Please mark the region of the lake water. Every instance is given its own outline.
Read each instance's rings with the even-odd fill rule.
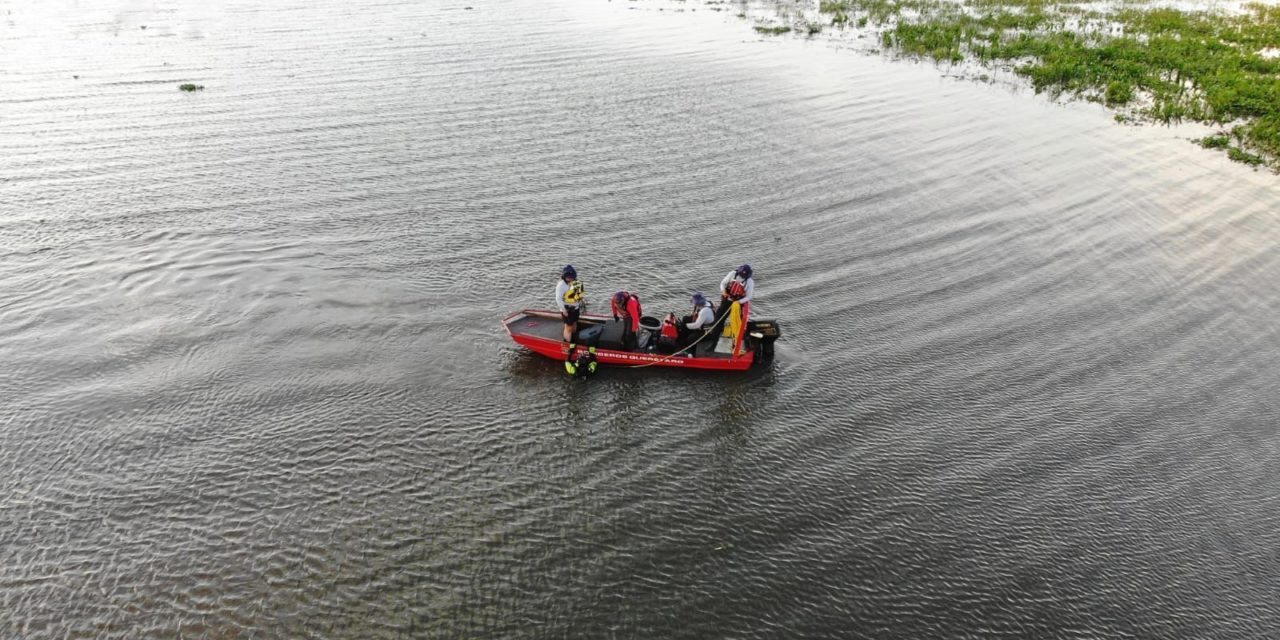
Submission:
[[[1098,106],[1058,104],[1015,86],[954,80],[947,69],[861,53],[823,39],[759,37],[730,7],[593,0],[302,1],[208,5],[174,0],[97,3],[0,1],[0,621],[1,637],[882,638],[1275,638],[1280,625],[1280,181],[1186,142],[1197,130],[1119,126]],[[691,291],[713,292],[725,271],[749,261],[758,275],[754,316],[777,318],[784,330],[773,365],[744,375],[609,369],[584,382],[511,343],[498,323],[512,310],[548,307],[563,263],[575,264],[597,309],[614,289],[637,291],[650,311],[684,311]]]

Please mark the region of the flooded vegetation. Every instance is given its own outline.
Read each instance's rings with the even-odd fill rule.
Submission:
[[[190,83],[185,83],[178,86],[179,90],[185,92],[194,92],[199,91],[204,89],[204,86]]]
[[[1280,41],[1280,7],[1255,3],[1244,4],[1236,10],[1189,10],[1137,3],[1048,2],[1037,0],[822,0],[816,9],[826,23],[839,28],[857,27],[871,30],[885,50],[942,63],[1004,69],[1027,79],[1037,92],[1100,103],[1117,111],[1117,122],[1162,123],[1198,122],[1221,128],[1206,147],[1225,150],[1233,160],[1280,170],[1280,58],[1275,47]]]

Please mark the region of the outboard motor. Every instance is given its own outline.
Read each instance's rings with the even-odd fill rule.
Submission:
[[[749,320],[747,324],[747,333],[750,337],[756,352],[755,363],[769,362],[774,354],[774,342],[781,337],[781,329],[776,320]]]

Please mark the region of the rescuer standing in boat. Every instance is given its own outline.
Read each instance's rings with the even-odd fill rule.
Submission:
[[[747,318],[749,311],[749,304],[753,296],[754,288],[753,272],[750,264],[743,264],[733,271],[729,272],[720,284],[721,303],[716,315],[717,322],[732,308],[732,303],[736,301],[740,303],[742,310],[742,317]]]
[[[570,343],[575,342],[574,337],[579,319],[582,305],[585,305],[585,289],[582,283],[578,281],[576,271],[572,265],[566,265],[562,270],[561,277],[556,286],[556,297],[557,305],[564,323],[563,334],[563,341]]]
[[[612,313],[615,321],[620,320],[624,322],[623,344],[626,349],[631,350],[637,347],[637,334],[639,330],[642,311],[638,297],[625,290],[616,292],[612,298]]]

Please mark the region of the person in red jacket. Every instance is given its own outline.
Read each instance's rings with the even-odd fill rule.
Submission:
[[[637,344],[637,334],[640,328],[641,306],[638,297],[626,291],[617,291],[612,298],[612,312],[614,320],[622,320],[624,324],[623,344],[626,349],[635,349]]]

